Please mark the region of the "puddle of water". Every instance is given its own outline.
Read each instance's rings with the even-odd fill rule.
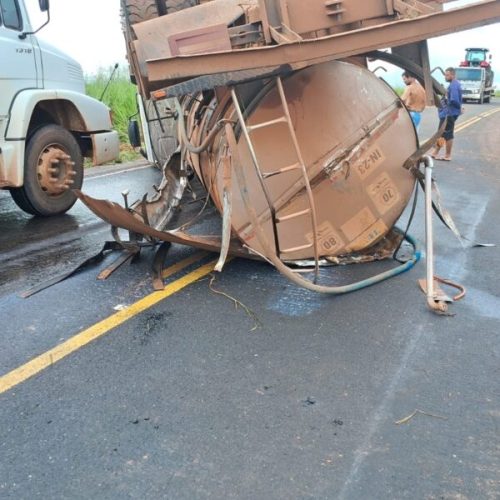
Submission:
[[[467,287],[467,295],[466,297],[467,305],[473,308],[480,316],[492,319],[500,319],[500,298],[487,292],[473,288]]]
[[[290,285],[278,295],[276,292],[269,300],[266,307],[267,309],[292,317],[298,317],[307,316],[320,309],[322,305],[322,301],[318,294],[296,286],[294,285]]]

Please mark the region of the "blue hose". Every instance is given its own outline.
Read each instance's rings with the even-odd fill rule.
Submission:
[[[374,276],[349,285],[338,287],[338,293],[340,294],[347,293],[359,290],[396,276],[410,270],[421,258],[422,254],[418,241],[410,235],[406,234],[403,238],[412,245],[414,252],[411,259],[397,267]]]

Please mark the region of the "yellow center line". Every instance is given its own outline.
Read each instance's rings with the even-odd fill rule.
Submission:
[[[473,125],[478,122],[482,119],[490,116],[494,114],[495,113],[500,111],[500,107],[489,111],[484,112],[476,116],[474,116],[470,118],[464,122],[460,123],[456,128],[455,126],[455,132],[459,132],[472,125]],[[421,141],[423,143],[429,139],[427,138]]]
[[[162,275],[163,278],[167,278],[173,275],[192,264],[196,262],[200,261],[210,253],[206,251],[199,251],[194,254],[163,270]]]
[[[455,132],[458,132],[482,120],[480,119],[482,118],[476,118],[472,120],[470,120],[460,125],[455,128]]]
[[[171,283],[166,286],[164,290],[154,292],[124,309],[95,324],[64,342],[36,357],[8,373],[0,377],[0,395],[21,383],[59,361],[67,356],[142,312],[150,308],[159,302],[183,289],[190,284],[207,275],[213,271],[216,261],[212,261]],[[163,276],[168,277],[182,269],[206,256],[207,252],[202,252],[181,261],[165,270]]]
[[[474,116],[461,123],[460,126],[465,126],[469,124],[470,123],[479,121],[481,119],[479,115],[475,116]]]
[[[480,121],[482,120],[480,119],[486,118],[490,116],[499,111],[500,111],[500,108],[495,108],[495,109],[485,112],[482,113],[477,116],[473,117],[465,122],[464,122],[455,128],[455,131],[458,132]]]
[[[500,108],[497,108],[484,112],[478,116],[487,117],[499,111],[500,111]]]

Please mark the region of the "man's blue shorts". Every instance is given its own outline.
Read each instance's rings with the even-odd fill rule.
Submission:
[[[414,124],[415,128],[418,130],[421,120],[421,113],[419,112],[414,111],[410,111],[410,115]]]

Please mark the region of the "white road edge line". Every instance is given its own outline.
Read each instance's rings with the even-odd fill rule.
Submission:
[[[141,170],[152,167],[151,163],[146,165],[138,166],[139,167],[126,168],[112,172],[104,174],[101,174],[93,176],[87,176],[85,177],[85,181],[90,181],[95,179],[99,179],[124,173],[129,172],[131,172]]]

